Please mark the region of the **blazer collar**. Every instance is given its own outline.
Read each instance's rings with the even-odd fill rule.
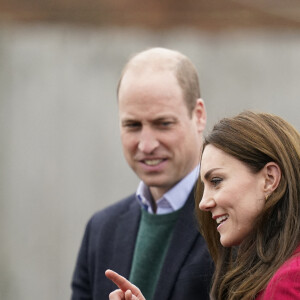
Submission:
[[[187,253],[189,252],[193,245],[199,234],[196,225],[195,218],[193,218],[194,214],[194,188],[189,196],[189,197],[180,214],[177,222],[174,229],[173,237],[170,244],[165,260],[164,264],[161,271],[161,275],[157,284],[156,291],[153,299],[168,299],[171,293],[179,271],[186,258]]]
[[[139,224],[141,213],[141,208],[136,199],[134,194],[131,196],[132,200],[129,205],[124,214],[121,215],[116,221],[116,232],[115,239],[116,243],[114,249],[112,249],[113,253],[113,256],[111,268],[123,276],[129,278],[131,266],[135,245]]]

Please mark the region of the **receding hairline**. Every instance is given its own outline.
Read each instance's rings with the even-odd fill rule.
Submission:
[[[189,59],[179,52],[174,50],[156,47],[158,48],[152,48],[141,52],[134,55],[129,61],[123,70],[125,71],[131,68],[147,67],[151,67],[155,69],[174,70],[179,62],[183,59]]]
[[[121,83],[124,76],[127,72],[137,72],[154,71],[152,72],[161,71],[169,71],[173,73],[176,78],[176,70],[179,63],[183,60],[190,60],[186,56],[179,52],[178,51],[165,48],[155,47],[157,48],[151,48],[133,55],[123,69],[118,85],[117,90],[117,94],[118,96]]]

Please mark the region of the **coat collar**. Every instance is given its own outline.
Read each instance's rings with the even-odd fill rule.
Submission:
[[[116,220],[116,233],[114,238],[116,242],[113,250],[113,256],[111,268],[126,278],[130,278],[129,277],[131,266],[135,245],[141,214],[141,208],[136,200],[135,195],[132,195],[130,204],[126,207],[126,211]]]
[[[165,260],[164,264],[161,271],[161,275],[157,284],[156,291],[154,295],[153,299],[168,299],[174,287],[175,282],[182,265],[183,265],[187,255],[194,244],[199,234],[196,225],[194,215],[194,188],[189,196],[189,197],[180,214],[177,222],[174,229],[173,237],[170,244]]]

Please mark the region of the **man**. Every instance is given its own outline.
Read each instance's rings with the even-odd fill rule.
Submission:
[[[112,269],[127,278],[140,288],[147,300],[156,299],[160,300],[209,299],[208,294],[213,265],[202,236],[198,233],[193,213],[194,209],[194,187],[198,174],[200,153],[202,144],[202,136],[206,123],[206,113],[204,103],[200,96],[197,72],[189,59],[177,51],[161,48],[153,48],[135,55],[124,68],[118,87],[118,101],[121,137],[124,155],[129,165],[141,180],[136,193],[121,201],[95,214],[88,223],[80,251],[72,283],[72,299],[108,299],[109,293],[117,288],[105,276],[105,269]]]

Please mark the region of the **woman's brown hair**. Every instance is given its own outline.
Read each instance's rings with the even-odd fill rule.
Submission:
[[[266,201],[266,205],[251,234],[237,247],[224,248],[220,243],[220,239],[215,222],[211,217],[211,213],[199,210],[199,204],[201,200],[203,187],[200,178],[197,185],[196,202],[197,215],[201,232],[207,242],[208,247],[215,263],[215,271],[211,291],[211,298],[217,300],[254,299],[259,292],[265,288],[268,282],[277,269],[290,257],[300,242],[300,136],[298,131],[291,125],[280,117],[270,114],[246,111],[232,118],[225,118],[215,125],[211,133],[206,137],[203,149],[210,144],[231,155],[245,164],[252,172],[257,173],[270,161],[276,162],[280,167],[282,174],[279,185]]]

